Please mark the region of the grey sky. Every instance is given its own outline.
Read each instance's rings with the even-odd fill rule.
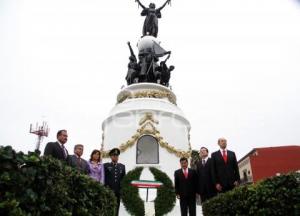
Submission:
[[[300,74],[300,7],[296,0],[283,1],[279,0],[215,0],[211,1],[199,0],[179,1],[173,0],[171,7],[167,5],[163,10],[159,25],[158,38],[165,49],[173,51],[169,62],[176,66],[171,78],[171,84],[174,92],[177,96],[178,105],[186,115],[192,125],[191,136],[192,147],[198,150],[200,146],[206,146],[212,151],[217,149],[216,140],[223,135],[228,139],[229,149],[235,150],[239,159],[255,147],[300,144]],[[72,152],[73,144],[82,143],[86,146],[84,157],[88,157],[92,149],[99,148],[101,141],[101,125],[116,101],[116,97],[125,81],[129,52],[126,42],[130,41],[134,46],[141,35],[144,18],[140,16],[141,9],[134,0],[110,1],[91,0],[87,1],[61,0],[48,1],[40,0],[0,0],[0,100],[0,145],[12,145],[16,150],[34,150],[36,137],[28,133],[30,123],[47,121],[51,129],[49,137],[44,140],[43,148],[46,142],[54,140],[57,130],[65,128],[69,131],[68,149]],[[160,5],[165,1],[157,0],[155,4]],[[146,5],[150,4],[148,0],[141,0]]]

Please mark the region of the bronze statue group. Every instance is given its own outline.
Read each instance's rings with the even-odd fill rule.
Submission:
[[[198,193],[202,203],[220,193],[223,193],[228,191],[239,185],[240,178],[236,156],[234,152],[227,149],[227,140],[223,138],[219,138],[218,143],[220,150],[212,153],[210,159],[208,156],[208,149],[205,147],[201,147],[199,154],[201,159],[197,164],[196,169],[188,168],[188,158],[180,158],[180,168],[174,172],[174,181],[176,197],[179,199],[182,216],[188,215],[188,211],[190,216],[196,215],[196,198]],[[61,130],[57,132],[57,141],[47,143],[44,153],[45,156],[51,156],[57,159],[68,162],[67,164],[77,169],[78,171],[90,176],[93,179],[101,184],[105,185],[113,191],[117,199],[117,204],[116,215],[118,215],[120,203],[121,182],[126,173],[125,165],[119,162],[120,149],[114,148],[110,150],[109,155],[112,161],[107,163],[102,163],[101,155],[101,151],[97,150],[93,150],[89,160],[87,161],[82,158],[84,147],[81,143],[74,146],[74,155],[69,155],[65,147],[68,137],[67,130]]]
[[[153,48],[139,53],[138,57],[139,61],[138,62],[129,41],[128,44],[131,54],[129,58],[128,69],[126,77],[127,85],[132,85],[130,84],[136,83],[147,82],[160,84],[168,87],[171,74],[175,67],[172,65],[168,67],[166,63],[169,58],[170,58],[171,52],[167,52],[157,53],[156,51],[156,47],[160,48],[160,45],[153,41]],[[159,62],[159,57],[165,56],[163,55],[168,55],[164,60]]]
[[[148,82],[153,83],[157,83],[168,87],[171,73],[175,67],[171,65],[168,67],[166,63],[170,57],[171,53],[170,51],[166,51],[154,40],[151,41],[151,46],[146,49],[140,50],[139,49],[138,58],[137,58],[129,42],[127,43],[129,47],[130,53],[127,75],[126,76],[127,85],[130,85],[134,83]],[[149,8],[145,7],[139,0],[136,0],[143,9],[141,13],[142,16],[146,16],[143,27],[142,34],[142,38],[146,36],[150,36],[150,40],[156,38],[158,33],[158,18],[161,18],[161,10],[165,7],[167,3],[170,3],[170,0],[167,0],[161,7],[157,8],[154,3],[150,3]],[[160,61],[159,59],[167,55],[165,59]]]

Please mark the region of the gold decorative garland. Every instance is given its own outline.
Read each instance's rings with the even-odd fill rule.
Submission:
[[[159,124],[159,121],[158,121],[153,118],[153,114],[148,112],[144,114],[146,115],[142,118],[141,119],[139,122],[139,125],[143,125],[146,121],[150,121],[156,124]]]
[[[163,137],[161,136],[159,131],[157,130],[153,124],[153,123],[158,124],[159,122],[154,120],[153,117],[152,113],[146,113],[144,118],[142,118],[139,124],[142,125],[132,137],[126,142],[122,144],[118,147],[122,153],[123,152],[124,152],[129,148],[135,145],[137,141],[141,136],[146,135],[151,135],[156,138],[160,146],[164,148],[170,153],[174,154],[178,157],[184,157],[189,158],[191,155],[191,150],[190,141],[189,144],[189,151],[185,151],[177,149],[173,146],[171,146],[168,142],[164,141]],[[102,151],[102,157],[104,158],[108,158],[109,156],[109,151]]]
[[[176,105],[176,97],[173,96],[170,92],[161,90],[141,90],[143,91],[133,92],[127,91],[118,96],[117,101],[117,103],[121,103],[127,99],[138,98],[166,98],[172,103]]]

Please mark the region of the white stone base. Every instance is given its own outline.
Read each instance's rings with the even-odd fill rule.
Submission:
[[[146,202],[144,203],[145,209],[145,216],[155,216],[155,211],[154,202]]]

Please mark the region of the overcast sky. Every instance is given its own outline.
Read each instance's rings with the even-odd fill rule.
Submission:
[[[228,148],[234,150],[240,158],[257,146],[300,145],[300,5],[298,0],[173,0],[171,6],[167,5],[163,10],[159,25],[158,38],[165,49],[173,51],[169,63],[176,65],[170,81],[173,90],[177,97],[178,106],[182,109],[191,124],[191,142],[194,150],[206,145],[211,151],[219,149],[216,142],[219,137],[226,137],[228,141]],[[55,141],[57,129],[67,129],[69,133],[69,140],[66,146],[71,153],[75,143],[82,143],[86,146],[84,155],[86,159],[92,150],[100,147],[102,130],[100,126],[116,102],[116,97],[125,81],[129,52],[126,42],[130,41],[134,46],[141,35],[144,18],[140,16],[141,9],[134,0],[103,1],[97,0],[17,0],[0,0],[0,145],[12,145],[15,149],[25,151],[34,150],[36,137],[28,132],[30,123],[47,121],[50,127],[49,137],[44,140],[41,148],[42,152],[47,141]],[[156,5],[160,6],[164,0],[155,0]],[[147,6],[151,1],[141,0]]]

